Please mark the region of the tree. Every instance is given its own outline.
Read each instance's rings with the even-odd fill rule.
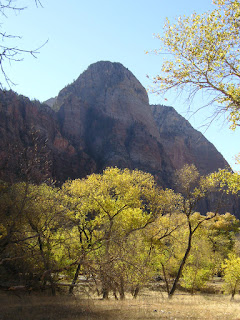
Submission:
[[[222,261],[228,257],[229,253],[233,251],[235,246],[237,242],[236,234],[238,234],[239,230],[239,225],[240,227],[239,221],[235,216],[227,212],[227,213],[219,215],[217,214],[213,219],[206,222],[201,228],[200,233],[201,237],[206,237],[209,244],[211,248],[211,256],[214,262],[215,274],[221,274],[222,269],[221,266]]]
[[[188,289],[193,294],[195,290],[201,290],[206,284],[210,277],[214,275],[215,265],[213,255],[210,244],[201,232],[196,234],[195,238],[193,242],[191,253],[190,253],[186,264],[182,274],[182,278],[180,282],[182,286]]]
[[[225,285],[224,285],[226,292],[231,293],[231,300],[233,300],[237,290],[239,288],[240,282],[240,257],[233,253],[229,254],[229,258],[225,260],[222,266],[224,273],[224,277]]]
[[[9,63],[23,60],[23,55],[26,54],[30,55],[36,58],[36,56],[39,52],[40,48],[44,46],[45,43],[38,48],[30,50],[22,48],[15,44],[13,46],[11,43],[7,44],[9,40],[11,41],[12,39],[16,40],[21,38],[20,36],[16,35],[9,34],[3,30],[0,34],[2,41],[0,48],[0,69],[6,83],[10,88],[13,83],[5,71],[5,66],[6,62]],[[26,7],[16,5],[14,0],[3,0],[0,4],[0,15],[5,18],[7,18],[8,12],[11,11],[19,12],[26,9]],[[41,1],[39,0],[34,0],[36,6],[42,6]],[[3,88],[3,84],[1,80],[0,87]]]
[[[233,173],[229,170],[225,169],[221,169],[211,175],[216,179],[218,179],[221,183],[220,185],[222,189],[223,190],[227,193],[229,194],[230,193],[238,195],[240,190],[240,176],[238,172],[234,173]]]
[[[195,95],[203,90],[207,93],[208,101],[207,105],[214,104],[216,107],[215,117],[220,113],[226,113],[233,129],[240,124],[240,51],[239,43],[240,37],[239,27],[240,5],[240,0],[214,0],[213,2],[216,6],[215,10],[201,14],[194,13],[189,17],[179,17],[172,25],[167,18],[164,28],[164,35],[158,34],[155,37],[160,40],[162,45],[159,49],[154,51],[158,54],[169,53],[169,58],[165,60],[162,66],[161,73],[154,78],[154,82],[157,86],[154,91],[160,93],[164,93],[174,88],[179,93],[185,90],[191,102]]]
[[[177,197],[172,198],[172,211],[170,215],[157,220],[149,227],[150,229],[154,226],[153,232],[149,234],[153,241],[159,248],[159,261],[161,265],[169,298],[173,296],[176,290],[190,255],[193,249],[194,242],[201,227],[210,220],[214,219],[218,212],[220,203],[218,203],[212,212],[208,212],[205,216],[196,213],[197,206],[200,200],[208,197],[211,193],[216,191],[219,186],[219,181],[210,175],[201,177],[194,165],[186,165],[176,173],[177,181],[177,185],[180,192]],[[167,267],[171,266],[170,274],[174,280],[170,283],[167,278]],[[170,224],[166,223],[165,219],[169,219]],[[167,224],[164,228],[161,226]],[[159,232],[155,231],[159,228]],[[163,236],[167,234],[168,237]]]
[[[219,203],[214,211],[208,213],[204,216],[199,215],[196,217],[195,213],[196,207],[200,200],[207,197],[212,191],[216,191],[217,185],[219,183],[210,176],[200,177],[198,171],[194,165],[185,165],[183,168],[177,171],[177,179],[181,192],[183,196],[183,214],[185,215],[187,224],[188,230],[187,242],[185,251],[178,268],[176,276],[171,289],[169,293],[170,298],[175,292],[178,283],[183,271],[185,265],[190,253],[192,249],[193,237],[202,224],[209,220],[213,219],[216,215],[219,209]]]
[[[26,284],[31,275],[37,276],[37,283],[44,287],[49,284],[54,295],[59,273],[71,276],[70,294],[71,294],[80,274],[90,277],[102,290],[103,298],[108,298],[111,290],[116,298],[124,299],[126,292],[131,292],[135,298],[141,287],[160,271],[165,281],[169,298],[173,295],[179,282],[193,290],[202,286],[211,273],[209,265],[213,271],[220,268],[215,266],[223,261],[234,246],[235,234],[238,230],[239,223],[230,213],[220,217],[215,213],[209,213],[205,217],[195,212],[195,208],[200,199],[205,198],[212,191],[219,187],[219,180],[213,175],[200,177],[194,166],[187,166],[177,173],[181,194],[168,189],[164,190],[158,188],[152,176],[137,170],[108,168],[101,174],[93,174],[84,179],[69,180],[60,189],[45,183],[34,185],[27,181],[11,185],[0,182],[0,274],[9,280],[9,276],[15,279],[20,275]],[[213,263],[212,259],[206,259],[210,250],[217,263]]]
[[[22,275],[22,279],[27,279],[31,273],[37,275],[42,279],[44,284],[49,280],[53,294],[55,291],[55,285],[51,271],[56,272],[62,265],[62,251],[64,251],[65,234],[63,212],[65,212],[58,189],[45,184],[37,185],[28,184],[26,188],[26,183],[22,182],[7,187],[0,197],[1,238],[0,236],[0,264],[3,268],[0,271],[4,273],[4,269],[12,279],[18,278],[20,272]]]
[[[192,294],[195,290],[199,290],[203,288],[208,280],[215,274],[219,274],[222,270],[222,263],[228,256],[231,251],[232,253],[236,240],[236,235],[239,231],[239,220],[229,213],[222,215],[218,215],[202,224],[195,235],[193,242],[192,249],[183,272],[183,276],[181,280],[181,285],[191,290]]]
[[[69,181],[64,184],[63,191],[74,200],[69,208],[69,218],[76,227],[77,235],[79,239],[79,260],[83,266],[78,265],[75,274],[74,279],[76,279],[81,266],[89,270],[93,277],[97,276],[101,283],[102,287],[103,298],[107,298],[111,290],[115,292],[118,291],[121,299],[123,299],[125,294],[125,289],[129,286],[130,278],[132,283],[137,283],[137,278],[141,281],[143,266],[147,259],[147,252],[139,248],[143,248],[143,241],[138,233],[139,243],[137,246],[131,233],[142,230],[155,219],[156,215],[161,214],[161,204],[160,200],[163,196],[158,189],[152,175],[137,170],[131,171],[128,169],[121,170],[117,168],[108,168],[101,174],[92,174],[85,179]],[[136,250],[142,251],[142,258],[138,260],[133,257],[134,245]],[[135,278],[132,276],[135,271]]]
[[[66,241],[65,220],[64,218],[65,208],[62,204],[61,194],[58,189],[42,183],[40,186],[30,185],[28,195],[28,204],[24,209],[24,224],[21,225],[21,232],[25,237],[24,245],[22,246],[23,252],[25,256],[24,263],[32,266],[33,272],[41,276],[44,285],[48,282],[50,283],[52,294],[55,295],[55,283],[54,278],[57,274],[59,269],[63,266],[63,254],[65,247],[64,242]]]
[[[222,270],[222,263],[232,251],[236,241],[236,234],[239,230],[239,221],[232,215],[228,213],[222,215],[217,215],[211,219],[204,221],[193,234],[191,242],[191,249],[184,265],[181,276],[178,283],[192,292],[202,289],[213,274],[219,274]],[[161,276],[165,284],[164,288],[169,295],[186,251],[189,237],[189,231],[187,219],[180,205],[176,205],[175,210],[172,210],[172,213],[161,216],[145,229],[146,237],[151,241],[152,263],[152,267],[155,271],[155,275]],[[201,216],[198,212],[191,214],[191,222],[192,226],[196,225],[199,221],[206,219],[206,216]],[[177,198],[175,193],[175,197],[171,199],[172,205]]]

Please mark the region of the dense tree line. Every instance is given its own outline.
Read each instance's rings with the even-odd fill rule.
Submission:
[[[164,280],[164,287],[170,297],[174,294],[177,286],[181,285],[192,292],[202,288],[213,275],[225,273],[226,282],[232,287],[227,277],[230,270],[230,262],[237,253],[236,236],[239,229],[239,222],[232,214],[218,215],[219,202],[212,211],[203,215],[195,211],[199,201],[218,191],[229,190],[228,186],[220,179],[220,173],[208,175],[204,177],[200,176],[195,167],[187,165],[176,173],[176,177],[180,192],[177,193],[169,189],[164,190],[158,187],[150,174],[135,170],[108,168],[101,174],[93,174],[84,179],[69,180],[60,188],[44,183],[37,185],[26,182],[11,184],[0,182],[0,269],[1,285],[6,287],[15,284],[21,284],[36,290],[50,288],[53,295],[61,283],[60,278],[64,276],[69,285],[69,292],[72,293],[80,275],[95,283],[94,288],[106,299],[111,293],[117,298],[124,299],[126,292],[131,292],[135,298],[140,290],[157,276]],[[237,281],[233,287],[236,292]]]

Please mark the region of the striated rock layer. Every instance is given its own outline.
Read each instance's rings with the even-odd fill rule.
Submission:
[[[138,169],[152,173],[163,187],[173,187],[173,172],[187,163],[196,165],[201,174],[206,174],[228,165],[224,158],[209,141],[172,108],[159,105],[150,106],[146,91],[140,83],[131,72],[119,63],[100,61],[90,66],[76,81],[62,89],[57,97],[50,99],[43,104],[32,101],[11,91],[0,91],[0,162],[2,177],[14,177],[14,173],[6,164],[11,149],[10,145],[18,145],[18,153],[22,154],[30,142],[30,132],[35,129],[41,138],[46,140],[47,155],[52,165],[48,169],[50,176],[57,181],[62,182],[69,178],[83,177],[94,172],[101,172],[106,166],[116,166],[124,168]],[[15,169],[18,166],[16,160]]]

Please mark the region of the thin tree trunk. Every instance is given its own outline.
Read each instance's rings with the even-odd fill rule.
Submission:
[[[182,260],[180,265],[175,279],[171,289],[168,295],[169,298],[171,298],[175,292],[177,287],[177,285],[181,276],[183,268],[186,262],[188,256],[190,252],[192,244],[192,235],[191,226],[189,232],[188,245],[185,254]]]
[[[102,287],[102,299],[104,299],[104,300],[109,298],[109,291],[110,291],[108,279],[107,275],[102,271],[100,272],[100,276]]]
[[[52,296],[55,296],[56,294],[56,287],[53,279],[50,273],[49,277],[49,281],[51,285],[51,288]]]
[[[133,297],[135,299],[136,299],[140,290],[140,286],[138,284],[134,290]]]
[[[101,277],[103,299],[108,299],[109,297],[110,286],[109,285],[109,277],[106,271],[108,270],[105,270],[105,275],[103,270]],[[106,232],[105,241],[106,245],[104,261],[109,262],[109,256],[110,242],[112,231],[113,224],[113,220],[111,219],[110,218],[110,223],[108,231]],[[109,267],[108,265],[107,268]]]
[[[73,279],[71,284],[69,288],[69,294],[73,294],[73,290],[78,278],[81,266],[81,264],[80,262],[77,266],[77,268]]]
[[[164,280],[165,282],[168,295],[169,295],[170,291],[168,282],[166,274],[164,265],[161,263],[163,272]]]
[[[48,275],[48,270],[50,270],[50,266],[49,261],[50,260],[46,259],[43,249],[43,243],[40,235],[39,234],[38,239],[39,248],[43,261],[45,270],[45,272],[46,270]],[[49,273],[49,277],[46,279],[44,276],[44,280],[43,284],[45,287],[47,279],[50,282],[52,295],[55,296],[56,294],[56,286],[53,279],[51,275],[51,273]]]
[[[120,285],[119,289],[120,299],[123,300],[125,299],[124,285],[124,281],[123,277],[120,277]]]
[[[102,289],[103,299],[106,300],[110,297],[108,296],[109,294],[109,290],[107,286],[103,285]]]
[[[115,300],[118,300],[117,292],[115,288],[113,289],[113,293]]]
[[[237,283],[235,283],[235,285],[232,291],[231,298],[231,300],[234,300],[234,297],[236,293],[236,289]]]

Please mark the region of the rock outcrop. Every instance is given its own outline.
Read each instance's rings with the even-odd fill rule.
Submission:
[[[67,139],[61,134],[56,114],[48,105],[35,101],[31,101],[26,97],[18,95],[12,91],[0,91],[0,179],[11,181],[21,180],[27,178],[36,183],[44,177],[52,178],[58,181],[63,181],[68,177],[72,178],[81,177],[94,170],[94,165],[88,156],[79,154]],[[78,168],[81,161],[82,167]],[[89,168],[87,169],[84,173],[83,168]],[[39,177],[39,174],[43,174],[43,177]],[[39,168],[33,168],[34,165]],[[34,150],[37,145],[38,149]]]
[[[157,125],[161,143],[169,158],[174,169],[178,169],[182,168],[184,164],[195,164],[201,174],[207,174],[217,170],[219,168],[230,167],[221,154],[217,150],[212,143],[211,143],[205,138],[203,134],[193,128],[189,122],[176,112],[175,108],[158,105],[152,105],[151,110]]]
[[[58,181],[62,182],[69,178],[83,177],[93,172],[100,172],[107,166],[127,167],[133,169],[137,168],[152,173],[158,180],[159,184],[165,187],[173,187],[173,172],[186,163],[194,163],[201,173],[205,174],[227,166],[227,162],[211,143],[210,143],[171,107],[161,106],[150,106],[146,91],[140,83],[129,70],[119,63],[101,61],[90,66],[76,81],[62,89],[57,97],[49,100],[42,104],[36,101],[32,101],[11,91],[0,91],[0,161],[2,176],[10,176],[6,163],[11,149],[9,145],[18,145],[18,156],[29,146],[31,129],[37,131],[42,140],[46,140],[47,154],[52,164],[49,168],[49,175]]]
[[[173,108],[164,106],[150,106],[147,92],[131,72],[119,63],[113,63],[105,61],[101,61],[90,66],[75,82],[61,90],[55,102],[53,107],[57,112],[61,132],[70,142],[76,150],[82,151],[91,157],[96,164],[97,172],[108,166],[135,168],[150,172],[154,175],[163,186],[172,187],[172,175],[175,170],[181,167],[186,163],[194,163],[201,173],[205,174],[226,166],[226,161],[213,145],[207,141],[201,133],[192,128],[188,121],[179,115]]]

